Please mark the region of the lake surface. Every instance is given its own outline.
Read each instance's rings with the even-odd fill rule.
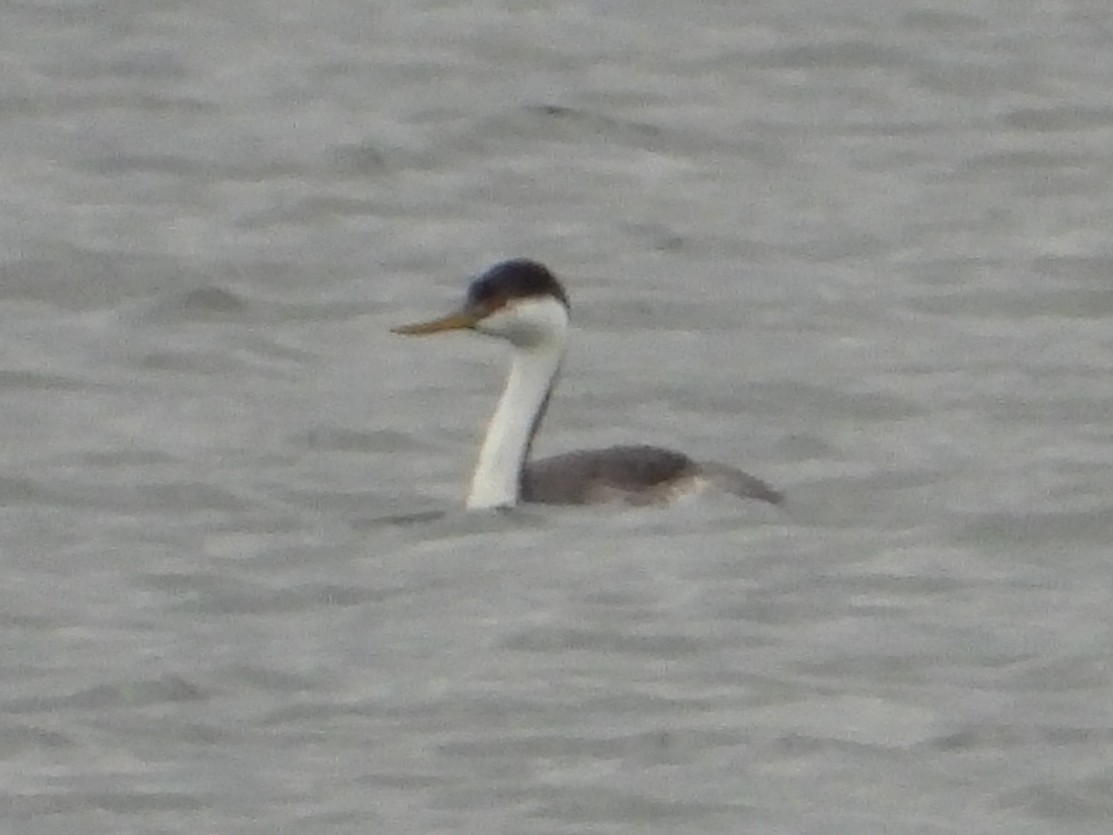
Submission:
[[[4,335],[0,366],[0,830],[15,833],[816,833],[1103,833],[1113,818],[1113,415],[1113,8],[1106,3],[923,2],[460,2],[23,0],[0,10],[0,319]],[[788,511],[713,496],[667,508],[537,508],[471,515],[459,509],[479,438],[502,379],[505,347],[479,338],[399,339],[388,328],[456,305],[473,273],[519,254],[546,261],[568,284],[578,331],[537,451],[649,441],[740,466],[786,491]]]

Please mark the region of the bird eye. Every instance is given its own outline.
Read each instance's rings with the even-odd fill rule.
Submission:
[[[480,280],[473,283],[469,289],[467,303],[469,307],[494,307],[498,305],[493,304],[499,294],[499,289],[494,282],[487,280]]]

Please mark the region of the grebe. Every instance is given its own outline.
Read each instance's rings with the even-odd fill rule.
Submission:
[[[721,464],[696,461],[679,452],[652,446],[636,445],[574,451],[534,461],[529,460],[530,449],[546,411],[566,349],[569,326],[569,302],[564,288],[544,265],[524,258],[495,264],[471,283],[462,308],[441,318],[393,328],[394,334],[419,335],[466,329],[507,340],[514,349],[507,383],[488,425],[466,501],[467,509],[513,506],[521,502],[581,505],[617,499],[636,505],[662,502],[712,485],[742,498],[781,503],[782,495],[766,483],[739,470]]]

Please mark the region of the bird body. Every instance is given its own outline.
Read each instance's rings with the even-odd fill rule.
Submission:
[[[462,309],[438,319],[394,328],[394,332],[417,336],[464,328],[506,340],[514,347],[508,379],[487,428],[465,504],[470,510],[515,505],[520,501],[557,504],[585,504],[616,500],[638,505],[666,501],[688,492],[715,487],[740,497],[779,503],[782,495],[759,479],[724,464],[697,462],[682,453],[653,446],[631,445],[592,450],[578,450],[534,461],[528,460],[532,443],[543,419],[566,350],[569,328],[569,306],[567,293],[550,271],[535,261],[516,259],[495,265],[472,282]]]

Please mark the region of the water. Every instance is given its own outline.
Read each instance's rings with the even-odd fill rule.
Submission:
[[[1110,543],[1113,539],[1113,297],[1110,9],[1103,3],[629,3],[75,2],[28,0],[1,12],[0,211],[2,652],[0,659],[0,830],[23,833],[299,832],[704,833],[1106,833],[1113,810]],[[505,357],[497,345],[463,337],[402,341],[388,327],[451,307],[474,271],[512,254],[541,258],[567,280],[579,329],[539,452],[644,440],[742,466],[788,492],[790,513],[714,499],[662,510],[538,509],[471,515],[457,509]]]

